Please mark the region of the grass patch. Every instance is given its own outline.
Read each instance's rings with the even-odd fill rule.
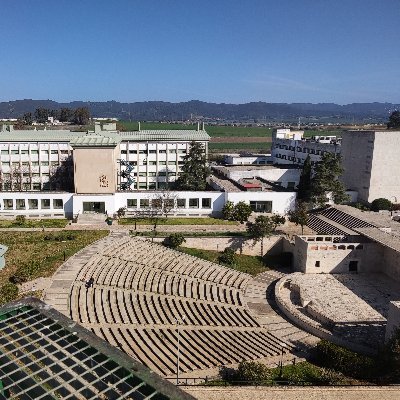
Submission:
[[[260,151],[264,152],[270,150],[271,146],[271,143],[266,142],[252,143],[254,142],[249,143],[243,142],[245,143],[214,143],[210,142],[209,145],[209,149],[211,152],[214,151],[218,151],[227,150],[231,151],[235,150],[239,151],[244,150]]]
[[[2,304],[16,297],[18,293],[10,283],[10,279],[17,276],[21,280],[31,280],[40,277],[47,277],[52,276],[57,269],[64,261],[64,252],[67,259],[78,251],[97,240],[108,235],[108,231],[74,231],[70,232],[43,233],[41,232],[0,232],[0,242],[9,248],[6,254],[6,267],[0,271],[0,303]]]
[[[233,221],[229,221],[221,219],[215,218],[206,217],[200,218],[174,218],[159,218],[157,224],[158,225],[237,225],[237,222]],[[135,225],[135,221],[137,225],[154,225],[154,220],[145,218],[137,218],[139,219],[131,218],[121,218],[118,223],[121,225]]]
[[[67,225],[68,221],[67,219],[41,219],[37,220],[31,219],[26,219],[22,224],[15,220],[0,220],[0,228],[43,228],[41,227],[50,228],[63,228]]]
[[[252,275],[256,275],[269,269],[264,263],[262,257],[256,256],[244,255],[240,255],[236,254],[236,263],[233,265],[227,265],[227,267],[234,269],[240,272],[244,272]],[[221,254],[221,252],[209,250],[198,249],[192,248],[180,247],[179,250],[184,253],[209,261],[213,262],[218,263],[218,259]]]

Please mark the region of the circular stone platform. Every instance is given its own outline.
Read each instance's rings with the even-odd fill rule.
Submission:
[[[328,339],[355,350],[370,353],[375,351],[384,341],[388,310],[390,301],[400,301],[400,284],[383,274],[313,274],[293,273],[281,279],[276,286],[275,292],[277,303],[286,316],[305,329],[319,337]]]

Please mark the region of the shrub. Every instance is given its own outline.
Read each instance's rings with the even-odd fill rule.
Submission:
[[[321,340],[314,349],[313,355],[316,363],[326,368],[331,368],[342,373],[347,376],[351,376],[355,378],[365,379],[373,375],[375,368],[375,364],[374,359],[351,351],[325,340]]]
[[[18,294],[18,287],[14,284],[11,282],[7,282],[1,287],[0,288],[0,304],[3,304],[13,300],[17,298]]]
[[[181,233],[173,233],[164,239],[164,244],[169,247],[174,248],[176,248],[180,246],[186,241],[184,237]]]
[[[240,381],[263,381],[267,380],[271,377],[271,373],[268,367],[260,362],[252,361],[242,361],[239,365],[237,373],[237,379]]]
[[[392,206],[392,205],[391,201],[385,198],[379,198],[374,200],[373,200],[371,204],[371,210],[374,211],[387,210],[391,210]]]
[[[236,262],[236,257],[235,252],[232,248],[228,247],[224,249],[224,250],[220,255],[218,258],[218,260],[220,263],[225,264],[231,266],[235,264]]]
[[[17,217],[16,215],[16,220],[15,222],[16,224],[21,226],[25,224],[26,222],[26,217],[23,215],[18,215]]]

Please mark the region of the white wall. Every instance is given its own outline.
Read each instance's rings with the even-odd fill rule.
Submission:
[[[244,201],[248,204],[252,201],[272,201],[272,212],[279,214],[286,214],[290,210],[294,209],[295,205],[296,196],[296,192],[284,192],[264,191],[262,192],[226,192],[226,201],[231,201],[235,204],[240,201]]]
[[[24,215],[28,217],[51,216],[63,216],[61,215],[72,216],[73,209],[72,202],[73,194],[64,192],[0,192],[0,215],[4,217],[13,217],[17,215]],[[29,209],[29,199],[38,199],[38,209]],[[63,209],[54,208],[54,199],[61,199],[63,202]],[[17,209],[17,199],[21,199],[25,200],[25,209]],[[5,209],[5,200],[9,200],[13,200],[13,209]],[[42,208],[42,200],[50,200],[49,208]]]

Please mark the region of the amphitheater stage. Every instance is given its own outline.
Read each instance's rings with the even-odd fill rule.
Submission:
[[[383,345],[390,301],[400,301],[400,284],[383,274],[311,274],[293,273],[280,280],[276,287],[276,298],[281,309],[290,319],[319,337],[330,339],[355,350],[371,352]]]

